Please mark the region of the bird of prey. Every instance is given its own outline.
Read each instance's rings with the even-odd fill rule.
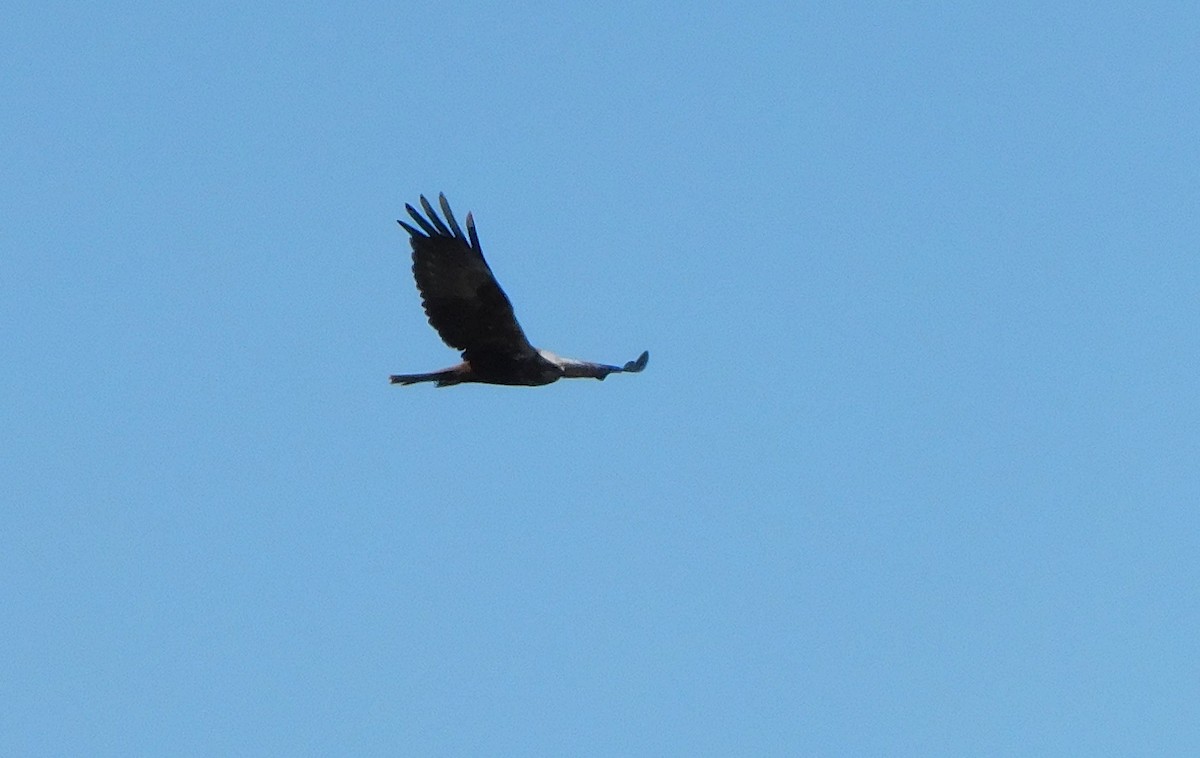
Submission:
[[[466,235],[459,226],[444,195],[438,195],[444,223],[424,196],[419,197],[425,217],[410,204],[405,205],[416,226],[397,221],[409,233],[413,254],[413,272],[427,318],[446,344],[462,352],[463,362],[446,369],[430,373],[391,375],[390,383],[406,385],[423,382],[435,382],[438,388],[467,382],[535,386],[552,383],[561,378],[593,378],[602,380],[612,372],[641,372],[648,363],[648,351],[621,367],[564,358],[532,347],[516,319],[510,301],[500,287],[483,256],[472,215],[466,215]]]

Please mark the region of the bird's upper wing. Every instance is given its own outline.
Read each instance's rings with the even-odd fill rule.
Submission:
[[[444,195],[439,195],[440,206],[446,218],[444,223],[424,196],[419,199],[426,218],[410,205],[405,207],[418,227],[397,221],[410,234],[413,253],[413,272],[429,322],[448,345],[463,352],[469,362],[472,355],[527,357],[535,353],[515,317],[510,301],[500,287],[483,256],[471,213],[466,216],[466,235],[459,226]]]

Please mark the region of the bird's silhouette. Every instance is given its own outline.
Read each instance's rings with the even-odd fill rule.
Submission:
[[[408,203],[405,208],[417,226],[397,221],[409,233],[413,254],[413,272],[427,318],[446,344],[462,352],[463,361],[453,367],[429,373],[391,375],[390,382],[404,385],[432,381],[439,387],[465,383],[540,386],[563,378],[593,378],[602,380],[611,373],[643,371],[649,359],[646,351],[635,360],[616,366],[564,358],[532,346],[515,317],[511,304],[483,257],[472,214],[466,216],[466,234],[459,226],[444,195],[438,195],[444,222],[424,196],[419,197],[424,216]]]

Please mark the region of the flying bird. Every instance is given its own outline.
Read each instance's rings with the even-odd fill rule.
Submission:
[[[467,213],[465,235],[442,193],[438,200],[445,219],[444,223],[424,196],[419,197],[425,216],[407,203],[405,207],[417,227],[398,219],[400,226],[410,234],[415,281],[429,322],[447,345],[462,352],[463,362],[449,368],[431,373],[391,375],[390,382],[405,385],[434,381],[438,387],[467,383],[538,386],[552,383],[561,378],[593,378],[602,380],[611,373],[642,371],[648,363],[648,351],[620,367],[559,357],[551,352],[533,348],[516,319],[511,304],[484,259],[472,215]]]

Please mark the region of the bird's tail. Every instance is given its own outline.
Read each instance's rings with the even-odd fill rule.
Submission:
[[[390,383],[395,384],[408,385],[425,382],[435,382],[437,387],[443,387],[461,383],[465,376],[462,364],[439,371],[427,373],[396,375],[390,375]]]

